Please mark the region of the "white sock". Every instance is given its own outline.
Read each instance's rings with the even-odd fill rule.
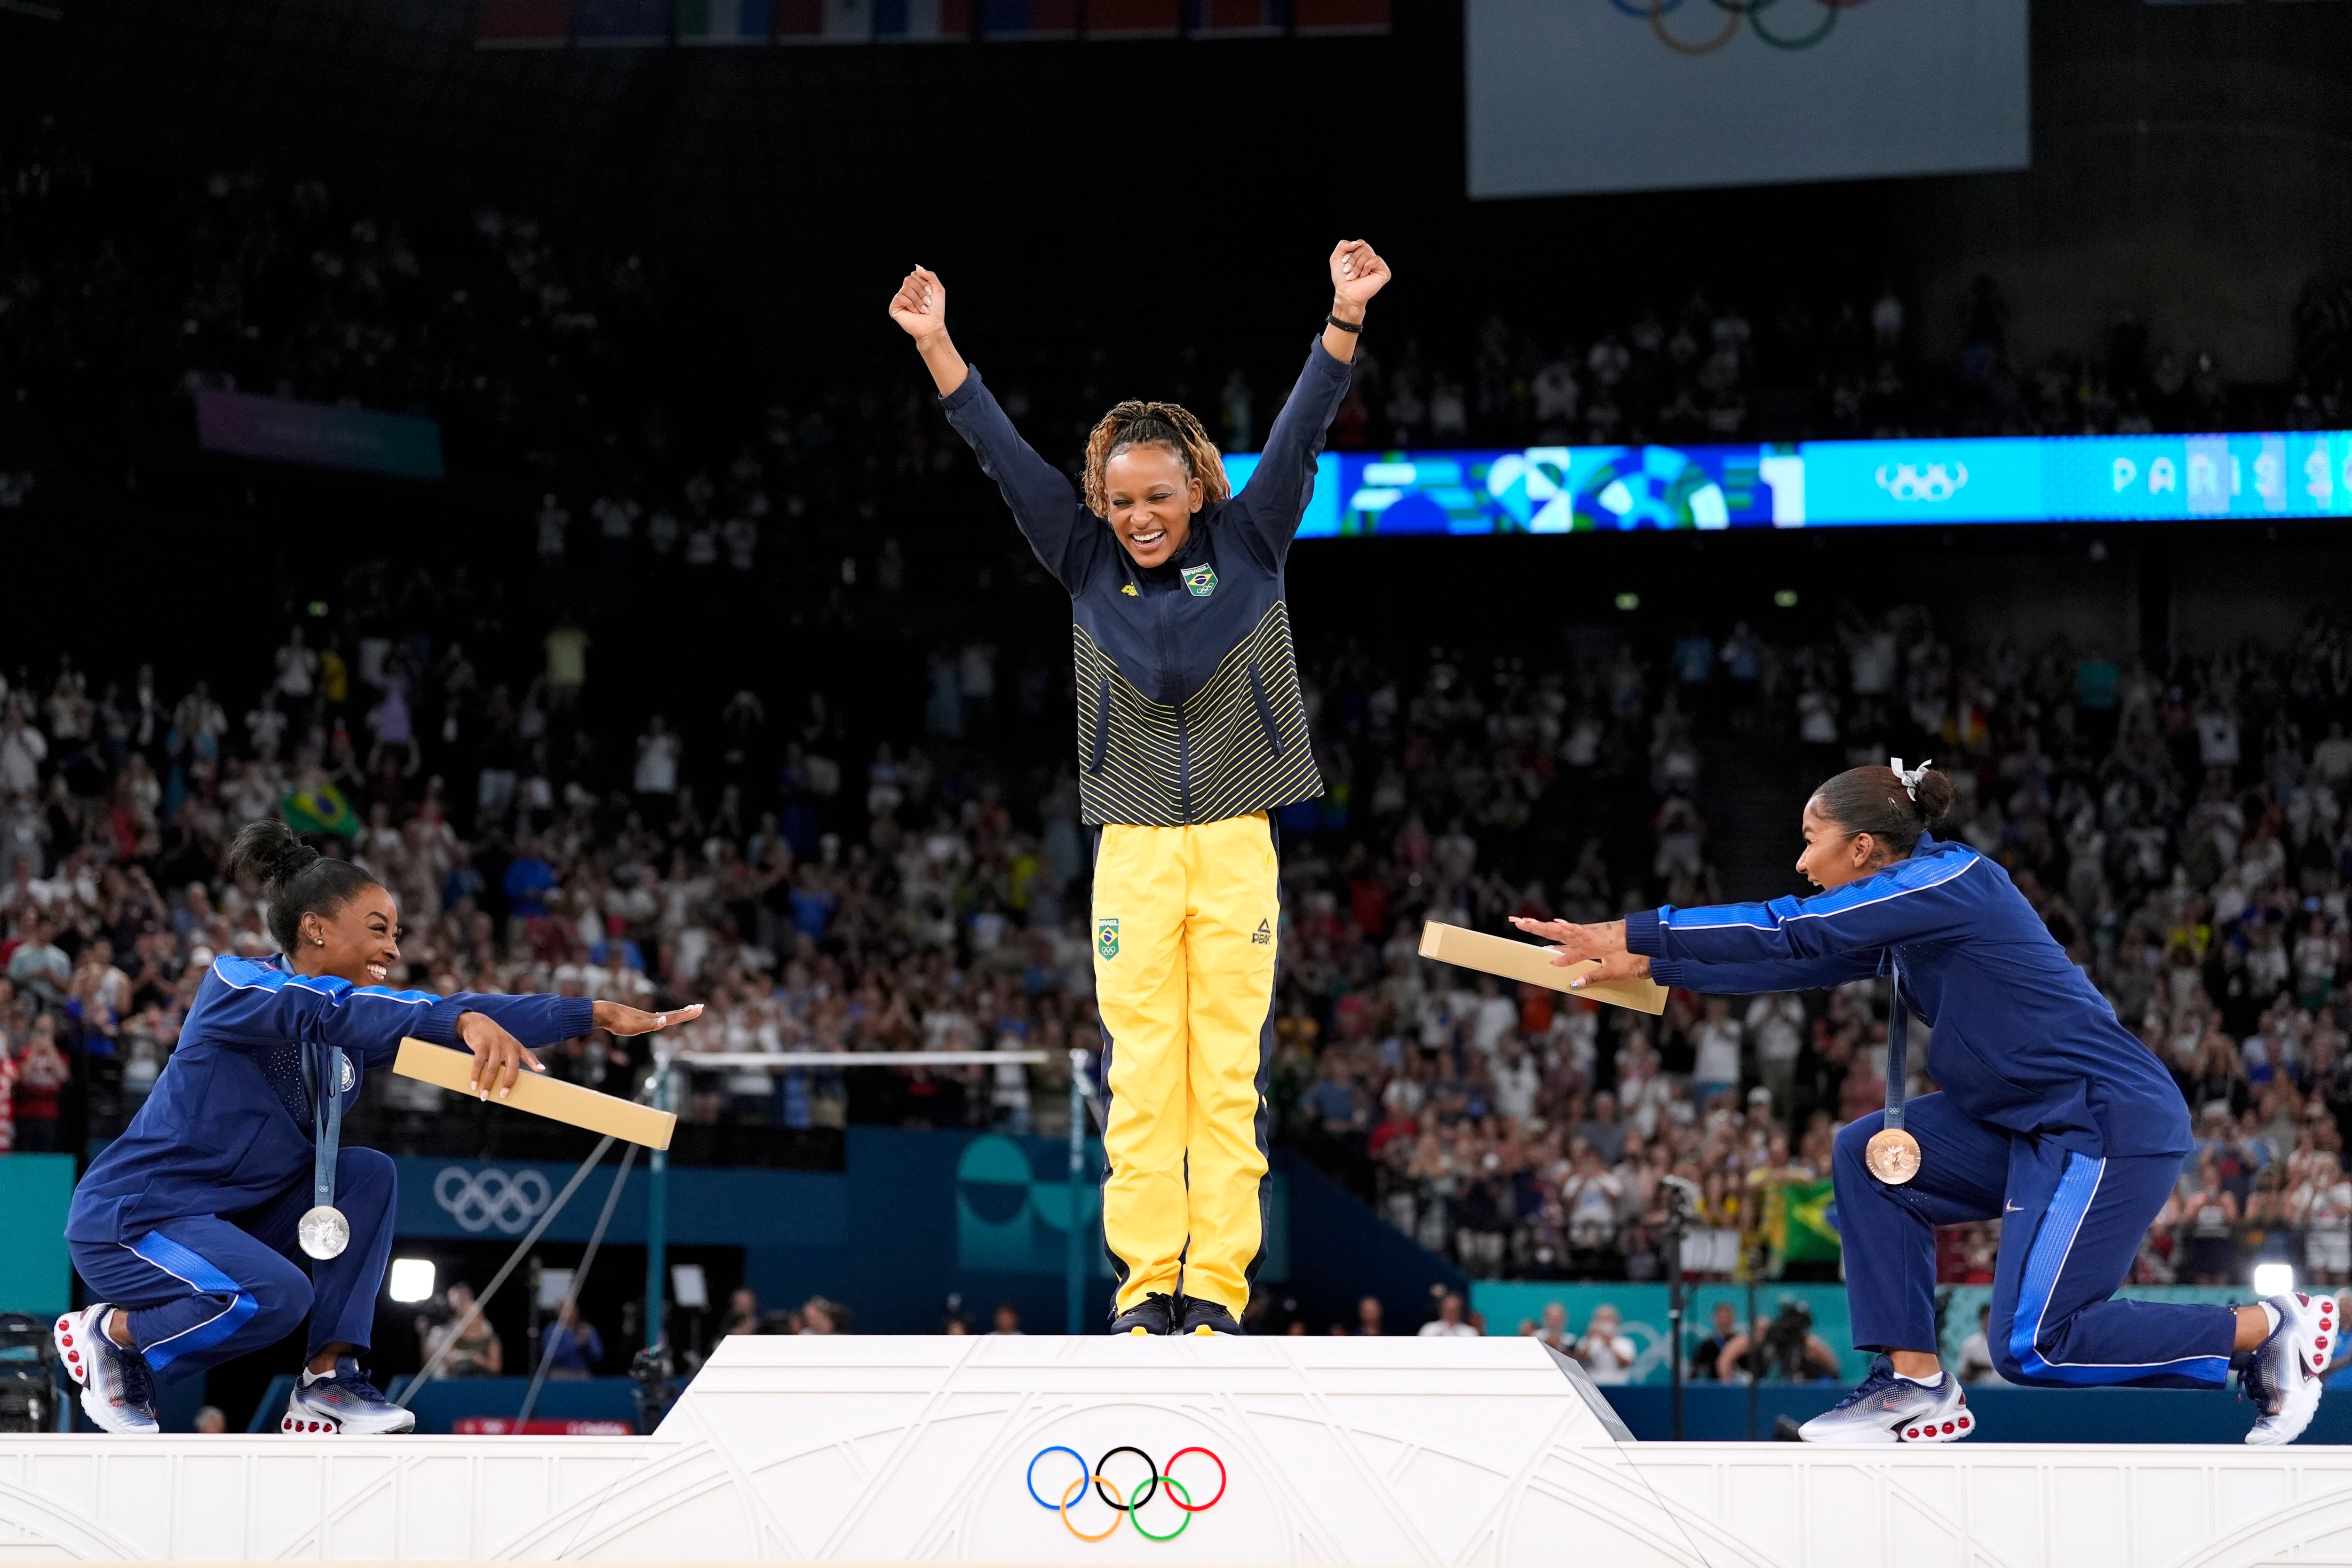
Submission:
[[[1931,1378],[1919,1378],[1899,1374],[1895,1375],[1905,1381],[1910,1382],[1924,1388],[1935,1388],[1940,1386],[1946,1375],[1940,1370]]]
[[[323,1373],[310,1371],[306,1365],[302,1375],[302,1385],[307,1387],[317,1381],[332,1377],[336,1375],[333,1369]]]
[[[2260,1303],[2266,1319],[2265,1339],[2271,1333],[2275,1333],[2280,1325],[2282,1319],[2279,1310],[2266,1301]]]

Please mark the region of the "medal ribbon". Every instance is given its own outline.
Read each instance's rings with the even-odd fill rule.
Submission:
[[[348,1061],[341,1049],[322,1044],[318,1048],[324,1063],[322,1073],[308,1050],[301,1054],[303,1075],[313,1103],[316,1156],[314,1170],[314,1205],[332,1207],[342,1111],[340,1088]]]
[[[1908,1010],[1903,1001],[1901,973],[1890,951],[1889,965],[1891,980],[1886,1067],[1886,1095],[1884,1124],[1887,1129],[1903,1128],[1906,1089]]]

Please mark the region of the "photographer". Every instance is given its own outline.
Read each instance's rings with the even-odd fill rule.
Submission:
[[[1718,1358],[1717,1374],[1722,1380],[1802,1382],[1840,1377],[1842,1370],[1838,1354],[1813,1332],[1811,1310],[1796,1297],[1783,1297],[1774,1319],[1758,1319],[1749,1332],[1737,1336],[1723,1347]]]

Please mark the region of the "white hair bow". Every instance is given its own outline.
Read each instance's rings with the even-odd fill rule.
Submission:
[[[1933,767],[1932,759],[1925,759],[1916,768],[1906,769],[1903,758],[1895,757],[1889,759],[1890,768],[1913,800],[1916,802],[1918,786],[1925,774]]]

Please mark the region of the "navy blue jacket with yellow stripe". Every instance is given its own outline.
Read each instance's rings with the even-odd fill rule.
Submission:
[[[1349,384],[1349,370],[1318,343],[1272,428],[1255,474],[1239,493],[1196,514],[1188,543],[1162,568],[1139,569],[1103,519],[1084,506],[1068,477],[1022,439],[974,368],[941,407],[1000,488],[1039,559],[1073,598],[1082,818],[1090,824],[1194,825],[1314,799],[1324,789],[1312,753],[1287,619],[1283,569],[1314,482],[1317,455]]]
[[[340,1090],[346,1109],[357,1098],[367,1067],[389,1061],[405,1035],[456,1048],[459,1014],[474,1010],[492,1019],[527,1047],[551,1045],[589,1032],[594,1005],[590,999],[548,996],[450,995],[358,986],[336,977],[299,975],[279,957],[266,961],[223,956],[206,972],[183,1025],[175,1051],[130,1126],[94,1158],[73,1194],[65,1233],[70,1241],[128,1242],[172,1219],[236,1214],[278,1198],[312,1177],[317,1145],[314,1122],[296,1115],[276,1082],[299,1070],[299,1055],[331,1046],[343,1050],[353,1071]]]
[[[2001,866],[1966,845],[1922,837],[1907,858],[1828,893],[1758,904],[1643,911],[1626,917],[1627,947],[1650,957],[1654,980],[1702,992],[1739,994],[1828,987],[1898,969],[1905,998],[1930,1029],[1928,1072],[1954,1103],[1979,1120],[2095,1156],[2181,1155],[2192,1145],[2187,1106],[2169,1075],[2055,940]]]

